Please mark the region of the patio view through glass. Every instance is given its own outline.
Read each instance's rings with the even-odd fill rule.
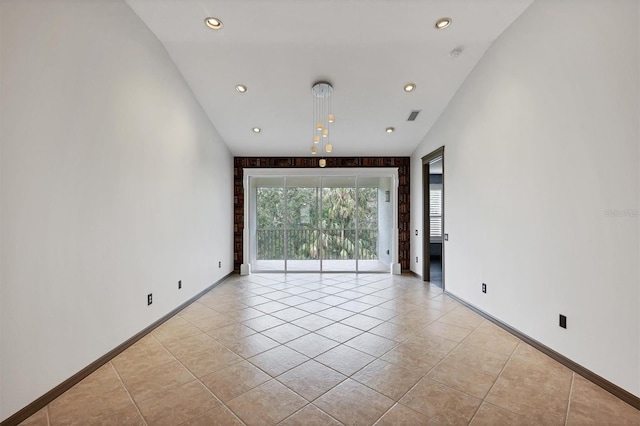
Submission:
[[[389,272],[392,233],[391,213],[392,204],[385,195],[391,183],[391,179],[384,177],[350,176],[269,176],[252,179],[252,196],[254,200],[251,218],[253,241],[251,255],[254,271],[368,271]]]

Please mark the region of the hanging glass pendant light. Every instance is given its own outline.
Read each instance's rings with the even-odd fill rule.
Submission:
[[[314,145],[319,144],[321,140],[323,145],[322,153],[332,153],[332,146],[329,140],[329,124],[335,122],[335,117],[331,110],[331,97],[333,90],[332,85],[327,82],[321,81],[316,83],[312,86],[313,102],[314,125],[313,138],[313,144],[311,150],[311,154],[316,154],[318,151]],[[326,160],[322,157],[319,161],[320,167],[326,167]]]

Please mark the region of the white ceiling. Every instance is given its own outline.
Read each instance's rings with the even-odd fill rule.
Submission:
[[[308,156],[312,140],[312,84],[320,79],[330,81],[334,88],[332,100],[336,121],[331,128],[332,156],[373,155],[410,155],[423,138],[477,62],[496,38],[531,4],[532,0],[126,0],[131,7],[165,46],[212,122],[235,156]],[[224,22],[223,30],[214,31],[203,25],[206,16],[216,16]],[[453,18],[451,26],[443,30],[434,30],[435,21],[444,16]],[[411,81],[418,86],[414,93],[404,93],[403,86]],[[407,118],[411,110],[422,110],[416,121],[408,123]],[[239,94],[235,89],[236,83],[248,86],[247,94]],[[453,59],[448,53],[455,48],[463,49],[462,55]],[[395,133],[385,133],[385,127],[395,126]],[[262,128],[261,134],[254,134],[251,129],[256,126]]]

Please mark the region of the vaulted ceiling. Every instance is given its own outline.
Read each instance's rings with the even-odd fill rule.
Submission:
[[[312,140],[313,123],[311,86],[318,80],[327,80],[333,85],[332,105],[336,120],[331,129],[332,156],[373,155],[409,155],[424,137],[470,72],[498,36],[531,4],[533,0],[127,0],[128,4],[164,45],[215,127],[235,156],[308,156]],[[205,17],[218,17],[224,24],[220,30],[212,30],[204,24]],[[437,30],[434,23],[444,16],[453,20],[448,28]],[[402,88],[408,83],[416,83],[416,90],[407,94]],[[415,121],[406,121],[412,110],[421,111]],[[240,83],[249,89],[241,94],[234,87]],[[395,133],[385,133],[386,127],[395,127]],[[255,126],[262,130],[258,135],[252,131]]]

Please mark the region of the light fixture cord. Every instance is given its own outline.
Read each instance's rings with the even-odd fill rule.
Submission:
[[[327,138],[324,137],[324,132],[325,132],[327,128],[324,124],[324,99],[321,94],[325,91],[321,89],[323,87],[321,84],[320,89],[320,119],[322,122],[322,136],[321,134],[323,149],[327,144]]]
[[[329,86],[327,86],[327,97],[328,95],[327,104],[327,115],[326,113],[327,121],[327,129],[329,129],[329,124],[330,126],[329,120],[329,116],[331,113],[331,98],[332,98],[331,94],[331,90]],[[330,144],[331,131],[328,131],[327,142],[327,144]]]
[[[324,137],[323,136],[324,130],[325,132],[324,117],[324,100],[322,96],[323,91],[322,89],[323,85],[320,85],[319,87],[318,96],[319,94],[318,99],[320,107],[319,121],[322,123],[322,129],[319,133],[319,136],[322,142],[322,159],[324,160],[325,151],[324,147],[326,142]]]

